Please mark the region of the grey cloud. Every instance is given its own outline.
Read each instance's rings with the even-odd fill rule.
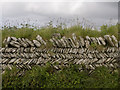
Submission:
[[[26,12],[25,9],[24,9],[27,4],[28,3],[23,3],[19,2],[21,3],[11,2],[7,3],[9,2],[5,3],[2,5],[2,11],[3,17],[16,17],[28,15],[29,13]]]
[[[110,18],[113,18],[114,22],[113,23],[117,22],[118,16],[118,3],[116,2],[81,2],[83,3],[77,2],[45,2],[29,3],[31,2],[27,3],[23,2],[25,3],[7,3],[3,4],[3,11],[2,9],[3,17],[15,18],[13,17],[26,17],[28,16],[33,18],[35,17],[39,17],[40,22],[45,22],[49,21],[49,17],[54,18],[63,17],[68,19],[72,17],[83,17],[87,19],[91,19],[95,24],[96,22],[96,26],[98,26],[102,25],[103,22],[105,22],[109,21]]]

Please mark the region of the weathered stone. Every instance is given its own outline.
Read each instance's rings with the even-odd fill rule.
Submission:
[[[11,64],[15,62],[16,61],[15,57],[13,60],[12,58],[9,62],[9,64]]]
[[[80,46],[76,36],[74,32],[72,35],[72,38],[75,44],[75,47],[79,48],[79,46]]]
[[[105,62],[106,59],[100,59],[100,60],[96,62],[99,64],[101,63],[101,64]]]
[[[77,60],[79,61],[75,63],[77,64],[81,64],[83,60],[84,59],[79,59],[81,60]]]
[[[70,47],[68,40],[64,35],[63,40],[65,41],[66,45],[66,47]]]
[[[23,41],[25,45],[23,46],[28,47],[29,46],[28,41],[27,43],[26,39],[22,38],[22,42]]]
[[[11,65],[9,65],[8,63],[8,67],[11,71],[12,69]]]
[[[60,46],[60,47],[64,47],[61,41],[62,40],[57,39],[59,40],[57,40]]]
[[[88,56],[91,60],[92,59],[92,55],[90,54],[88,54]]]
[[[89,65],[89,69],[94,69],[96,68],[92,65]]]
[[[33,41],[28,40],[30,39],[25,38],[26,41],[29,45],[33,47],[35,45],[31,42]]]
[[[5,43],[6,45],[7,39],[6,37],[3,41],[4,45]]]
[[[11,37],[8,37],[6,42],[9,43],[11,41]]]
[[[101,37],[98,38],[102,45],[106,45],[106,44],[103,38]]]
[[[48,40],[53,44],[54,47],[56,47],[56,44],[53,40],[53,39]]]
[[[10,61],[8,60],[10,59],[2,59],[2,64],[4,64]]]
[[[80,36],[79,35],[80,41],[80,45],[83,47],[85,44],[84,38],[83,38]]]
[[[85,41],[85,45],[87,49],[90,45],[90,41],[86,40]]]
[[[114,46],[114,45],[110,36],[111,35],[104,35],[105,40],[107,41],[109,45]]]
[[[92,42],[95,44],[97,44],[97,41],[95,37],[90,37]]]
[[[7,48],[1,48],[0,51],[0,53],[4,53],[6,49]]]
[[[5,45],[5,47],[8,47],[9,42],[10,44],[11,38],[12,37],[7,37],[9,38],[5,38],[3,42]]]
[[[15,37],[11,37],[12,40],[17,41],[17,38]]]
[[[54,65],[54,67],[57,71],[59,68],[58,67]]]
[[[71,45],[71,47],[75,48],[76,47],[74,43],[71,38],[68,38],[69,43],[68,41],[69,45]]]
[[[117,39],[113,34],[111,37],[113,42],[116,47],[118,47],[118,43]]]
[[[41,42],[39,43],[46,45],[46,43],[42,38],[40,35],[37,35],[36,39],[39,41]]]
[[[35,47],[40,47],[41,45],[37,40],[33,40],[33,43],[37,46]]]
[[[20,47],[20,43],[19,43],[15,41],[11,41],[10,44],[11,46],[19,48]]]
[[[101,45],[99,38],[96,38],[98,45]]]
[[[21,38],[18,38],[18,40],[21,46],[26,47],[27,47],[27,46],[24,41],[23,42]]]
[[[55,42],[55,45],[58,47],[60,47],[60,45],[58,41],[54,38],[52,38],[53,42]]]
[[[89,36],[86,36],[86,40],[92,41],[91,40]]]
[[[61,38],[61,42],[62,42],[64,47],[67,47],[65,41],[64,42],[63,38]]]

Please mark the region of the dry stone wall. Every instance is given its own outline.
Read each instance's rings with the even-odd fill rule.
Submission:
[[[81,37],[81,36],[77,37],[73,32],[72,37],[73,38],[68,38],[64,36],[62,38],[60,34],[55,34],[49,41],[49,42],[42,39],[42,38],[39,34],[36,38],[36,40],[32,40],[32,41],[26,38],[7,37],[4,41],[5,47],[0,49],[2,60],[0,60],[1,65],[2,63],[3,72],[6,67],[9,67],[11,70],[14,65],[21,69],[26,69],[24,70],[30,69],[34,65],[39,65],[43,66],[48,62],[52,64],[55,69],[59,70],[62,68],[60,67],[66,66],[66,67],[70,64],[76,64],[80,65],[79,71],[80,69],[80,71],[84,70],[83,65],[89,70],[91,71],[100,66],[104,66],[108,67],[112,69],[116,69],[119,67],[118,62],[118,55],[119,51],[118,42],[115,36],[114,35],[110,36],[111,35],[106,35],[103,37],[91,37],[87,36],[84,38]],[[52,47],[50,48],[46,48],[47,46],[50,42],[52,43]],[[98,49],[94,47],[97,46],[103,46],[102,49]],[[40,48],[43,44],[44,48]],[[93,48],[89,48],[92,46],[94,46]]]

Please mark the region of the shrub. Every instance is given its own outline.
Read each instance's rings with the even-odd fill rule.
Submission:
[[[3,79],[2,77],[3,83],[2,82],[3,88],[36,88],[36,87],[41,88],[117,88],[118,86],[118,72],[111,73],[111,72],[108,68],[104,67],[100,67],[96,69],[93,73],[89,75],[90,74],[86,71],[79,72],[78,67],[79,69],[79,65],[71,65],[68,67],[63,67],[62,71],[55,71],[50,64],[47,64],[47,65],[43,67],[39,66],[36,66],[32,67],[32,69],[25,72],[26,73],[22,76],[18,76],[17,73],[20,70],[14,69],[12,71],[6,70],[6,71],[3,75]]]

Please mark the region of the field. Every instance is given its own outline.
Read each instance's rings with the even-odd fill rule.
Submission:
[[[20,71],[16,68],[15,68],[11,71],[7,69],[6,68],[6,72],[2,75],[2,81],[3,88],[45,88],[118,88],[119,86],[119,74],[117,70],[114,72],[110,72],[112,71],[105,67],[100,67],[96,69],[93,73],[89,74],[87,70],[85,70],[81,72],[79,72],[78,67],[77,65],[71,65],[67,68],[65,68],[63,67],[61,71],[57,71],[52,68],[52,65],[49,64],[44,67],[36,66],[35,66],[30,70],[26,71],[24,75],[22,76],[20,76],[16,73]],[[120,39],[118,36],[118,24],[116,25],[112,25],[108,27],[109,26],[105,25],[101,26],[101,31],[95,30],[90,29],[92,28],[88,28],[84,29],[82,26],[76,25],[72,26],[68,28],[62,28],[62,26],[58,27],[54,27],[51,25],[46,26],[39,29],[34,30],[34,29],[27,27],[27,25],[21,28],[13,27],[4,27],[4,29],[2,31],[2,41],[7,37],[9,36],[13,36],[18,38],[21,37],[27,38],[31,40],[35,39],[35,38],[38,34],[44,38],[42,39],[48,40],[51,38],[54,33],[60,33],[62,36],[71,37],[72,33],[74,33],[77,35],[75,36],[80,36],[84,37],[88,35],[88,36],[95,37],[103,36],[108,34],[109,35],[115,35],[119,41]],[[4,46],[4,44],[2,42],[3,48]]]

